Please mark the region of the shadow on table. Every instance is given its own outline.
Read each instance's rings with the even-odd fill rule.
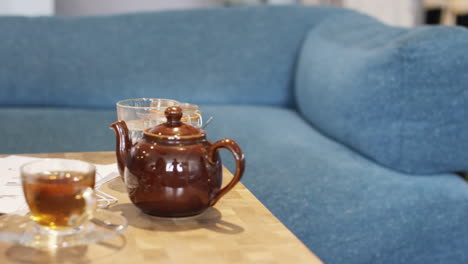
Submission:
[[[120,236],[111,240],[99,242],[92,246],[100,247],[99,251],[93,252],[92,256],[89,256],[88,252],[89,246],[85,245],[66,248],[54,249],[39,249],[17,245],[12,246],[6,250],[5,254],[9,261],[16,263],[22,263],[35,264],[44,263],[51,264],[67,263],[74,264],[89,263],[112,256],[125,247],[126,243],[126,240],[124,236]]]
[[[118,178],[113,180],[109,182],[107,186],[112,190],[116,191],[120,193],[124,193],[127,194],[126,186],[125,185],[122,180],[120,176]]]
[[[215,232],[227,234],[237,234],[243,232],[244,230],[241,226],[222,220],[222,215],[220,211],[215,208],[211,207],[204,211],[202,214],[195,216],[179,218],[167,218],[148,215],[142,212],[131,203],[126,203],[124,204],[118,204],[108,209],[111,211],[120,212],[128,221],[129,225],[137,228],[155,231],[174,232],[191,230],[204,228]]]

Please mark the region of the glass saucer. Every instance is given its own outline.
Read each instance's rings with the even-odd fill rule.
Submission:
[[[15,215],[6,215],[0,216],[0,240],[25,246],[39,248],[58,248],[69,247],[88,244],[112,238],[121,234],[126,230],[128,223],[124,217],[117,213],[106,210],[98,209],[95,213],[94,218],[78,228],[64,231],[46,231],[41,228],[27,216]]]

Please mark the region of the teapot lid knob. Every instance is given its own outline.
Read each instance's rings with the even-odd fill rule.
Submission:
[[[168,107],[165,111],[165,115],[167,120],[167,124],[172,127],[180,126],[182,124],[181,119],[183,114],[181,108],[177,106],[170,106],[172,107]]]

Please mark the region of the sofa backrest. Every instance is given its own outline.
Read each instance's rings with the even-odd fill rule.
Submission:
[[[329,15],[348,11],[329,8],[308,8],[296,6],[260,8],[222,8],[90,17],[0,17],[0,106],[22,105],[111,108],[121,99],[144,97],[169,98],[196,103],[215,104],[227,103],[236,104],[261,104],[287,106],[293,105],[293,84],[296,56],[307,31]]]

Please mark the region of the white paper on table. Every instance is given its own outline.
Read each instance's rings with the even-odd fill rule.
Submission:
[[[41,158],[28,157],[12,155],[4,158],[0,158],[0,213],[6,213],[25,214],[29,211],[23,195],[20,173],[20,167],[24,164],[28,162],[41,159]],[[99,190],[99,187],[103,184],[119,176],[116,163],[108,165],[103,165],[95,164],[96,168],[96,182],[95,187],[97,191],[98,201],[104,201],[109,204],[117,201],[117,199]]]

